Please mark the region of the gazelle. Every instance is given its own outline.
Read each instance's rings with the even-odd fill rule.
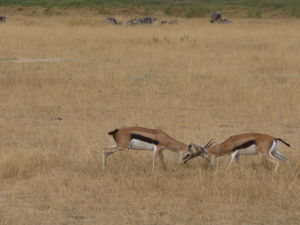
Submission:
[[[152,170],[154,170],[156,162],[158,156],[164,168],[167,168],[164,162],[162,150],[168,149],[179,154],[180,156],[180,162],[182,162],[182,156],[186,153],[191,152],[192,145],[188,145],[180,142],[171,137],[166,133],[160,130],[156,129],[151,129],[140,127],[128,127],[124,128],[120,128],[109,132],[108,134],[111,139],[113,147],[105,148],[103,152],[103,156],[102,169],[105,169],[106,164],[106,160],[108,156],[116,152],[126,150],[153,150],[153,161]]]
[[[231,160],[228,166],[234,161],[238,161],[240,155],[249,155],[262,154],[264,158],[271,162],[276,164],[274,171],[275,173],[278,168],[280,160],[285,162],[290,165],[288,158],[278,151],[279,142],[283,143],[290,148],[290,144],[279,138],[275,138],[271,136],[265,134],[253,133],[247,133],[245,134],[241,134],[229,137],[228,139],[221,143],[208,148],[199,146],[192,144],[196,150],[194,153],[192,150],[184,155],[182,162],[185,163],[189,160],[197,156],[201,156],[208,160],[209,164],[214,167],[216,165],[216,161],[218,157],[229,154],[231,155]]]

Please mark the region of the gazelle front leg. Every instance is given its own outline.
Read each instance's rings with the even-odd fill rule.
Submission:
[[[182,163],[183,162],[184,152],[181,151],[178,153],[179,157],[179,161],[177,162]]]
[[[158,154],[160,159],[160,160],[162,164],[163,169],[166,170],[167,168],[165,163],[164,160],[163,152],[161,151],[160,150]]]
[[[217,158],[216,155],[212,155],[214,154],[210,155],[207,157],[207,158],[209,162],[209,166],[212,168],[214,168],[215,167],[217,162]]]
[[[227,167],[226,169],[230,169],[229,168],[234,160],[235,162],[239,163],[239,155],[240,155],[238,150],[234,152],[230,155],[231,157],[230,162]]]
[[[103,152],[102,161],[102,169],[105,169],[106,165],[106,160],[108,156],[116,152],[124,150],[123,149],[118,147],[117,145],[116,147],[104,148]]]

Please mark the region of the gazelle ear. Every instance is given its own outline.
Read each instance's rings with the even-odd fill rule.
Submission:
[[[197,152],[201,151],[196,144],[191,143],[195,150]]]

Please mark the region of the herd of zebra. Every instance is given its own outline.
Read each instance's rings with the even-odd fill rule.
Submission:
[[[121,22],[117,21],[114,17],[109,17],[104,20],[107,22],[117,25],[117,24],[128,25],[148,24],[158,23],[157,20],[157,18],[153,17],[146,17],[138,18],[136,17],[132,19],[127,22]],[[210,21],[212,23],[217,23],[228,24],[232,22],[228,19],[223,19],[219,11],[217,11],[212,13]],[[178,24],[178,20],[176,18],[175,20],[171,20],[169,21],[165,20],[161,20],[160,23],[161,24]],[[0,16],[0,23],[2,23],[6,22],[6,17],[4,16]]]
[[[140,18],[136,17],[132,19],[127,22],[122,22],[115,20],[117,19],[113,17],[109,17],[104,20],[104,21],[109,22],[116,25],[129,25],[148,24],[154,24],[152,23],[158,24],[156,23],[163,24],[178,24],[178,20],[177,19],[169,21],[166,20],[162,20],[159,22],[158,23],[157,18],[153,17],[142,17]],[[223,19],[221,13],[218,11],[212,13],[211,18],[209,21],[212,23],[230,24],[232,22],[228,19],[224,18]]]
[[[144,17],[140,18],[136,17],[126,22],[121,22],[117,21],[114,17],[109,17],[104,20],[107,22],[109,22],[116,25],[131,25],[146,24],[150,24],[157,23],[157,18],[151,17]],[[178,20],[176,20],[178,19],[169,21],[165,20],[161,20],[160,23],[161,24],[178,24]]]

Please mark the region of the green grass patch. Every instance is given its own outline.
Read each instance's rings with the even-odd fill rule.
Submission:
[[[260,9],[253,9],[252,11],[251,9],[248,13],[248,17],[251,18],[262,18],[262,13]]]
[[[187,18],[202,17],[207,15],[207,13],[208,15],[210,11],[208,9],[204,8],[191,8],[189,9],[188,9],[185,15]]]
[[[189,18],[194,17],[201,17],[208,16],[213,11],[219,10],[223,12],[231,12],[236,11],[238,16],[238,12],[248,12],[248,17],[254,18],[258,18],[262,17],[262,12],[266,11],[271,12],[276,12],[277,15],[281,15],[300,16],[300,0],[183,0],[179,1],[161,0],[58,0],[0,0],[0,6],[36,7],[55,8],[81,8],[85,7],[98,9],[99,13],[108,14],[113,12],[113,10],[131,7],[137,7],[141,12],[141,14],[150,15],[157,10],[163,11],[166,15],[177,16],[184,16]]]

